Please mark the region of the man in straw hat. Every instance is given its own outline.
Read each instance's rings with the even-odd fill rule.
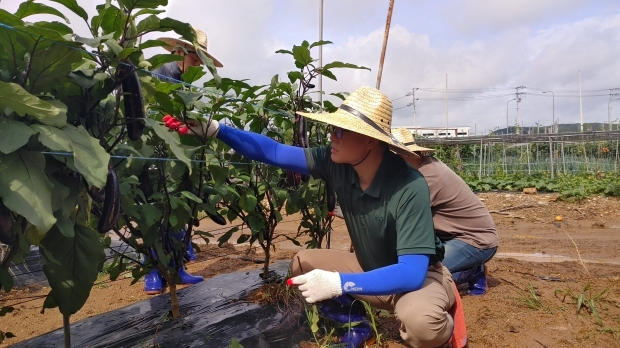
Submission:
[[[454,281],[458,284],[469,284],[469,295],[482,295],[486,293],[486,269],[485,265],[496,253],[499,242],[495,226],[489,211],[463,180],[445,164],[432,156],[424,156],[423,153],[428,153],[434,150],[418,146],[410,130],[399,128],[392,131],[395,138],[404,144],[415,155],[404,158],[412,167],[420,171],[425,178],[429,187],[431,208],[435,231],[444,244],[445,254],[442,263],[451,271]]]
[[[182,80],[181,76],[185,72],[192,66],[198,66],[205,64],[197,53],[197,49],[207,57],[212,60],[215,67],[223,67],[223,65],[215,58],[207,52],[207,35],[201,30],[192,26],[196,34],[196,46],[186,41],[175,38],[164,37],[157,39],[165,42],[169,45],[163,47],[173,54],[181,56],[185,59],[167,63],[152,71],[157,75],[161,75],[177,81]]]
[[[196,46],[188,42],[174,38],[160,38],[158,39],[169,44],[164,48],[172,53],[183,57],[183,60],[166,63],[153,71],[156,77],[174,82],[182,80],[182,74],[186,72],[191,66],[201,66],[203,62],[196,51],[196,49],[200,50],[205,55],[212,60],[216,67],[224,67],[220,62],[207,52],[207,36],[203,31],[195,27],[192,27],[196,34]],[[158,270],[154,269],[144,277],[144,293],[151,295],[159,294],[164,290],[165,282]],[[182,264],[179,270],[179,276],[181,280],[181,284],[197,284],[205,279],[200,276],[195,276],[188,273]],[[191,244],[187,247],[186,254],[189,262],[195,261],[197,257]],[[183,240],[187,231],[187,226],[176,233],[170,233],[171,236],[179,240]]]
[[[429,189],[422,175],[389,149],[408,156],[412,152],[391,136],[392,104],[388,97],[378,90],[370,87],[361,87],[349,95],[336,112],[329,114],[298,114],[331,125],[331,146],[304,148],[284,145],[262,135],[221,125],[216,121],[192,126],[195,132],[218,138],[242,155],[252,159],[325,180],[336,191],[350,236],[356,250],[355,254],[344,251],[324,249],[303,250],[296,254],[291,263],[292,278],[288,280],[288,285],[297,285],[308,303],[320,303],[322,312],[329,318],[348,327],[340,340],[348,347],[361,347],[373,338],[375,332],[365,318],[365,308],[357,299],[363,299],[374,307],[394,311],[401,324],[401,337],[412,347],[447,347],[455,324],[449,312],[458,295],[449,271],[441,264],[444,250],[440,240],[435,236],[429,198]]]

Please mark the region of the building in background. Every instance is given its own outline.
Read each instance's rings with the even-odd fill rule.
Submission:
[[[470,127],[450,127],[446,129],[445,127],[420,127],[406,126],[397,128],[405,128],[411,131],[414,137],[459,137],[470,136]]]

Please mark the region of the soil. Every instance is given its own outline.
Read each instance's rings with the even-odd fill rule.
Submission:
[[[498,254],[488,263],[488,294],[476,298],[462,293],[470,347],[620,347],[620,199],[605,197],[592,197],[579,202],[558,201],[556,195],[526,195],[518,193],[484,193],[479,195],[492,213],[500,238]],[[51,289],[30,287],[15,289],[8,294],[0,293],[0,306],[12,306],[16,309],[0,319],[0,330],[13,333],[17,337],[4,340],[0,348],[62,327],[62,318],[56,309],[40,313],[44,297]],[[213,242],[202,246],[198,261],[188,265],[188,272],[208,278],[223,273],[260,267],[259,260],[264,257],[262,250],[243,245],[227,244],[220,248]],[[100,281],[95,285],[85,306],[70,318],[72,322],[119,308],[148,297],[144,294],[142,281],[130,286],[131,277],[111,282],[102,274]],[[378,329],[384,339],[374,347],[404,347],[399,337],[398,322],[387,312],[374,313],[379,321]],[[343,221],[336,219],[330,248],[342,250],[349,250],[349,240]],[[281,237],[270,261],[289,259],[301,248]],[[296,235],[300,217],[287,215],[277,228],[279,234]],[[204,219],[198,230],[209,231],[217,238],[232,226],[222,227]],[[255,300],[265,300],[265,294],[253,294]],[[303,342],[303,347],[318,347],[313,343]],[[577,302],[582,305],[578,315]],[[235,242],[238,233],[229,240]]]

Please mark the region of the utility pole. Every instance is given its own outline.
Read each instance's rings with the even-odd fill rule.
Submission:
[[[448,75],[446,72],[446,88],[445,93],[446,91],[445,98],[445,103],[446,121],[446,138],[448,135]]]
[[[580,69],[579,71],[579,90],[580,114],[580,132],[583,132],[583,121],[582,104],[582,93],[581,80]]]
[[[416,115],[416,110],[415,103],[417,99],[415,97],[415,91],[419,89],[420,88],[412,88],[412,101],[414,117],[414,128],[417,128]]]
[[[613,92],[617,92],[620,88],[611,88],[610,91],[608,107],[608,117],[609,129],[611,132],[611,102],[613,97],[620,96],[620,93],[615,93]]]
[[[522,98],[521,96],[526,94],[526,92],[520,92],[520,88],[521,89],[527,88],[522,85],[518,87],[516,87],[516,108],[517,114],[516,112],[516,117],[515,121],[516,127],[515,133],[518,134],[519,134],[519,125],[518,121],[519,111],[519,103],[521,102]]]

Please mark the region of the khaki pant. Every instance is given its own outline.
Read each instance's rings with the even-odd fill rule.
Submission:
[[[438,347],[446,343],[451,338],[454,322],[448,312],[455,301],[454,287],[450,272],[440,263],[429,266],[426,279],[421,289],[412,292],[393,295],[378,296],[356,295],[352,297],[368,302],[372,307],[392,311],[401,323],[400,331],[402,339],[412,347]],[[291,274],[295,276],[306,273],[314,269],[319,269],[344,273],[359,273],[363,272],[356,258],[355,254],[344,251],[321,249],[313,249],[309,250],[303,250],[296,254],[291,263]]]

